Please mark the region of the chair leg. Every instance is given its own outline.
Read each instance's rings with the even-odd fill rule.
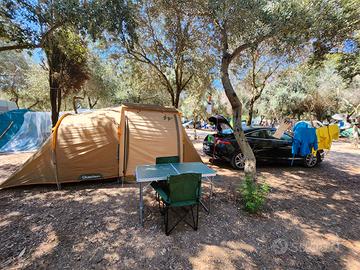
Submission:
[[[199,203],[197,204],[197,208],[196,213],[197,211],[196,216],[196,221],[195,230],[199,229],[198,228],[198,224],[199,214]]]
[[[158,204],[159,210],[161,214],[162,216],[163,214],[163,212],[161,208],[161,204],[160,200],[156,199],[158,200]]]
[[[193,225],[193,229],[196,230],[196,226],[193,210],[193,206],[189,206],[191,207],[191,213]]]
[[[169,213],[168,208],[170,207],[165,206],[165,213],[164,217],[165,223],[165,233],[168,237],[169,234],[168,227],[169,220],[168,213],[169,215],[168,211]]]

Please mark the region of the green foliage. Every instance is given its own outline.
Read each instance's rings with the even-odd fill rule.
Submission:
[[[354,46],[356,47],[351,50],[353,51],[339,53],[334,57],[337,61],[337,66],[336,68],[339,74],[342,76],[346,83],[350,84],[356,76],[360,75],[360,31],[358,31],[354,34],[354,38],[352,40]]]
[[[118,103],[127,102],[148,104],[171,105],[171,101],[167,91],[165,87],[160,83],[159,78],[157,74],[150,66],[131,59],[126,60],[121,62],[119,69],[119,86],[115,94]]]
[[[21,108],[29,108],[33,110],[50,110],[48,87],[49,89],[48,76],[48,72],[38,65],[32,62],[30,58],[26,57],[23,53],[12,51],[9,51],[0,53],[0,97],[13,101]]]
[[[14,102],[19,106],[19,89],[23,88],[25,77],[25,73],[29,67],[26,57],[23,54],[13,51],[8,52],[0,53],[0,91],[3,96]]]
[[[61,90],[64,97],[74,92],[79,91],[89,77],[88,76],[89,71],[87,63],[88,57],[88,52],[87,45],[75,31],[75,29],[71,27],[64,27],[57,30],[51,35],[51,41],[44,46],[48,62],[49,70],[53,80],[57,80],[59,83],[58,87]]]
[[[79,34],[89,35],[94,39],[116,37],[114,38],[128,39],[134,37],[134,23],[132,15],[132,3],[128,1],[122,0],[117,1],[107,0],[99,1],[95,0],[83,1],[72,0],[66,1],[43,1],[21,0],[3,0],[0,5],[0,39],[21,49],[28,48],[43,47],[48,41],[47,37],[55,30],[61,28],[70,26],[76,28]]]
[[[136,7],[136,26],[137,42],[133,44],[123,43],[126,49],[128,57],[135,61],[148,65],[151,76],[156,76],[158,83],[158,87],[165,91],[169,96],[172,105],[175,107],[179,106],[180,95],[191,88],[190,84],[195,81],[203,79],[204,71],[206,76],[211,75],[209,69],[213,67],[214,59],[209,53],[210,48],[210,43],[203,38],[206,32],[202,28],[198,17],[188,11],[188,3],[181,1],[148,0],[137,3]]]
[[[270,117],[280,118],[284,116],[291,116],[299,119],[304,118],[308,119],[312,116],[321,121],[336,113],[350,113],[357,107],[360,102],[358,91],[356,91],[357,79],[355,78],[353,82],[349,84],[345,83],[337,71],[337,57],[327,57],[322,66],[314,68],[306,64],[301,65],[297,67],[289,68],[271,82],[266,89],[258,107],[260,114]]]
[[[20,89],[20,104],[22,107],[31,108],[32,110],[45,111],[49,111],[51,107],[49,101],[49,92],[48,71],[39,66],[38,64],[30,63],[28,69],[25,74],[25,83]]]
[[[105,60],[100,58],[95,55],[92,55],[89,60],[88,67],[89,65],[89,80],[85,84],[83,88],[83,92],[89,108],[92,109],[96,106],[101,107],[105,107],[112,106],[116,99],[116,95],[119,91],[121,82],[120,77],[116,73],[113,67],[113,63],[112,63],[105,59]]]
[[[244,202],[244,206],[245,210],[251,213],[255,213],[259,212],[262,208],[266,200],[266,198],[270,190],[270,187],[265,183],[257,183],[252,180],[251,177],[245,177],[245,178],[240,187],[239,190],[241,193]]]

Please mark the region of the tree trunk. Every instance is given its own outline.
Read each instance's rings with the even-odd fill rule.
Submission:
[[[175,97],[174,104],[173,104],[175,108],[178,108],[179,106],[180,94],[182,90],[181,89],[177,89],[176,92]]]
[[[91,99],[89,96],[88,99],[89,109],[93,109],[96,105],[99,99],[96,99],[93,104],[91,101]]]
[[[59,88],[57,91],[57,109],[58,117],[61,110],[62,97],[61,95],[62,91],[61,93],[61,88],[60,86]],[[59,87],[60,85],[60,84],[59,82]]]
[[[19,108],[19,99],[18,95],[16,95],[13,100],[15,103],[17,107],[18,110]]]
[[[36,100],[36,102],[27,108],[29,110],[36,106],[39,102],[39,100]]]
[[[253,111],[254,102],[252,99],[249,104],[249,109],[247,122],[247,126],[249,126],[250,127],[252,123]]]
[[[228,53],[224,53],[222,57],[221,70],[221,78],[224,90],[227,96],[232,107],[234,123],[234,134],[241,151],[245,158],[245,167],[244,169],[245,175],[249,177],[254,180],[256,179],[256,160],[253,152],[248,142],[242,129],[241,117],[242,113],[242,104],[235,91],[234,90],[230,80],[228,69],[230,64],[230,58]]]
[[[49,70],[49,76],[50,96],[52,124],[53,128],[55,126],[58,120],[61,107],[61,80],[59,76],[61,73],[61,57],[59,53],[59,49],[50,42],[49,42],[48,46],[44,48],[47,59]]]
[[[197,140],[197,134],[196,127],[197,119],[197,115],[196,114],[192,115],[195,117],[193,117],[194,129],[194,140]]]
[[[59,114],[57,103],[58,99],[59,84],[58,79],[57,81],[55,77],[54,79],[53,73],[52,66],[49,65],[49,76],[50,96],[51,110],[52,124],[53,128],[56,124],[58,120]]]
[[[78,115],[76,100],[81,99],[82,100],[85,98],[81,97],[75,96],[73,98],[73,109],[76,115],[77,113]]]
[[[260,117],[260,121],[259,125],[261,126],[263,123],[263,119],[264,121],[265,116],[261,115]]]

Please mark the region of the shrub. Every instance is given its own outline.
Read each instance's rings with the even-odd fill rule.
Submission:
[[[270,190],[269,186],[265,183],[257,183],[250,178],[252,177],[245,177],[245,178],[239,189],[241,193],[243,200],[245,204],[244,206],[245,210],[251,213],[256,213],[260,210],[261,210],[266,200],[267,194],[268,194]]]

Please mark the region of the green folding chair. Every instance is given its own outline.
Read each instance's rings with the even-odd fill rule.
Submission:
[[[160,210],[164,215],[165,232],[168,236],[180,222],[183,221],[195,230],[197,230],[198,226],[198,222],[199,208],[201,192],[201,174],[191,173],[186,173],[178,175],[169,176],[167,182],[168,186],[164,188],[159,185],[155,189],[160,198],[159,203]],[[169,211],[172,211],[176,213],[176,216],[180,216],[180,217],[170,229],[169,226]],[[189,223],[186,218],[190,212],[191,214],[193,224]],[[185,210],[182,215],[176,212],[174,208],[177,208]],[[194,211],[193,209],[196,205],[196,217],[194,217]],[[162,207],[160,206],[162,203]]]
[[[156,164],[177,163],[181,162],[179,156],[167,156],[165,157],[157,157],[156,160]],[[162,188],[166,188],[167,184],[167,182],[165,181],[160,181],[158,182],[152,182],[150,185],[156,190],[156,188],[160,187]],[[160,198],[157,192],[156,192],[155,197],[156,195],[156,200],[159,201],[160,199]]]
[[[157,157],[156,160],[156,164],[173,163],[179,163],[180,161],[180,160],[179,156],[168,156],[166,157]]]

